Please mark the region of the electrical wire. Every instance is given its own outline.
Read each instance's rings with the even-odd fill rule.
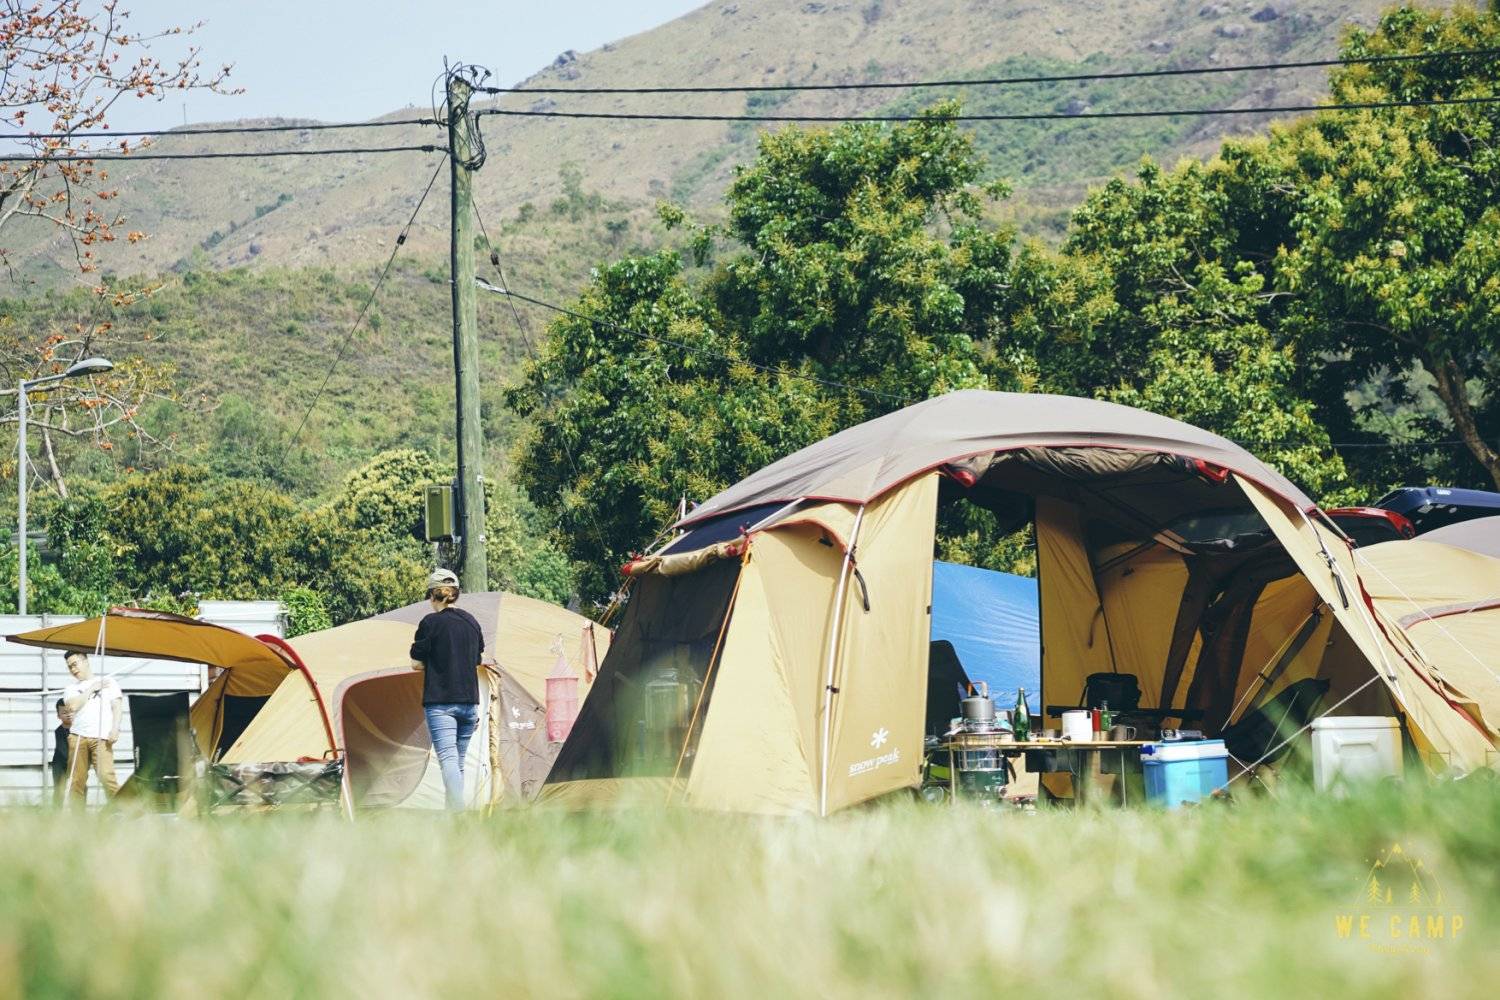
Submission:
[[[410,217],[397,236],[395,243],[375,283],[351,326],[344,336],[339,349],[308,405],[295,431],[291,436],[283,450],[283,454],[288,454],[299,438],[309,418],[327,387],[337,367],[343,360],[353,340],[353,336],[366,316],[391,268],[397,254],[407,238],[408,234],[445,163],[440,162],[427,183]]]
[[[891,90],[1015,85],[1209,75],[1314,68],[1348,65],[1364,65],[1500,55],[1500,49],[1488,48],[1300,61],[1070,74],[916,81],[910,82],[885,81],[850,83],[734,85],[722,86],[563,87],[478,87],[485,94],[700,94]]]
[[[667,338],[641,332],[506,288],[502,288],[476,278],[482,289],[518,300],[644,341],[650,341],[737,365],[743,365],[775,375],[782,375],[818,384],[827,387],[851,391],[886,401],[908,405],[914,401],[904,397],[838,381],[826,379],[791,369],[763,364]]]
[[[489,251],[489,260],[495,268],[502,287],[508,287],[498,251],[488,235],[477,201],[472,201],[474,212],[483,238]],[[529,328],[512,299],[507,295],[506,300],[518,332],[533,363],[539,363],[540,357],[530,337]],[[591,504],[584,504],[602,555],[606,555],[611,551],[605,535]],[[581,474],[565,436],[560,436],[560,442],[576,482],[581,481]],[[476,276],[474,281],[482,287],[488,284]],[[475,129],[479,125],[476,118]]]
[[[45,155],[30,155],[24,156],[0,155],[0,163],[36,163],[41,164],[65,162],[125,162],[149,160],[186,160],[247,159],[277,157],[396,153],[403,152],[446,152],[446,147],[432,144],[421,145],[298,150],[244,151],[229,151],[194,153],[158,153],[148,152],[106,155],[89,154]]]
[[[199,136],[345,130],[405,126],[423,126],[444,124],[435,118],[421,118],[350,123],[321,123],[254,126],[184,127],[154,130],[117,131],[113,130],[45,133],[20,133],[0,134],[0,140],[20,141],[37,140],[75,140]]]
[[[1413,107],[1431,107],[1500,104],[1500,96],[1361,102],[1337,104],[1311,104],[1240,108],[1198,108],[1154,110],[1061,112],[1034,112],[978,114],[797,115],[793,114],[751,115],[616,112],[590,112],[488,108],[475,113],[479,115],[531,118],[717,122],[804,123],[813,124],[867,122],[876,123],[933,122],[990,122],[1230,116],[1266,114],[1290,114]]]

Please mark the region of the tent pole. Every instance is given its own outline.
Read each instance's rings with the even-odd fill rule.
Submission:
[[[1358,604],[1359,615],[1374,640],[1385,671],[1385,678],[1402,708],[1409,711],[1400,684],[1397,672],[1387,654],[1383,643],[1388,642],[1369,609],[1365,605],[1363,584],[1358,578],[1358,569],[1355,565],[1355,581],[1346,581],[1343,573],[1323,542],[1323,537],[1317,526],[1303,509],[1297,507],[1298,513],[1316,538],[1328,567],[1346,598],[1346,608],[1348,604],[1346,588],[1353,589],[1353,603]],[[1351,547],[1351,563],[1356,563],[1356,558]]]
[[[835,691],[834,682],[843,607],[849,573],[858,539],[865,508],[862,504],[857,511],[848,546],[845,552],[835,596],[834,613],[829,641],[825,688],[823,694],[823,716],[820,785],[820,817],[827,817],[828,771],[830,754],[832,698]]]

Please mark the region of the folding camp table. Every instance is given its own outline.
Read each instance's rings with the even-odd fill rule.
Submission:
[[[1128,803],[1129,778],[1140,774],[1139,749],[1150,741],[1140,740],[1105,740],[1088,742],[1042,739],[1018,741],[997,733],[957,733],[938,745],[937,749],[948,753],[950,799],[956,801],[959,793],[958,776],[958,754],[967,750],[993,750],[1007,758],[1025,755],[1026,768],[1029,773],[1066,773],[1072,777],[1076,802],[1081,805],[1088,802],[1098,774],[1120,774],[1122,801]]]

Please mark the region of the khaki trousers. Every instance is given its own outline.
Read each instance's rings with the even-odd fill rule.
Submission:
[[[67,788],[64,799],[69,806],[82,807],[86,801],[87,783],[90,766],[95,771],[108,798],[114,798],[119,786],[115,771],[112,742],[102,739],[83,737],[70,734]]]

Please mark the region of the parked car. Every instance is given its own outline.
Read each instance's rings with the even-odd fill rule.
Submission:
[[[1447,525],[1481,517],[1500,515],[1500,493],[1479,490],[1439,487],[1405,487],[1393,491],[1378,501],[1375,507],[1402,515],[1411,523],[1418,535]]]

